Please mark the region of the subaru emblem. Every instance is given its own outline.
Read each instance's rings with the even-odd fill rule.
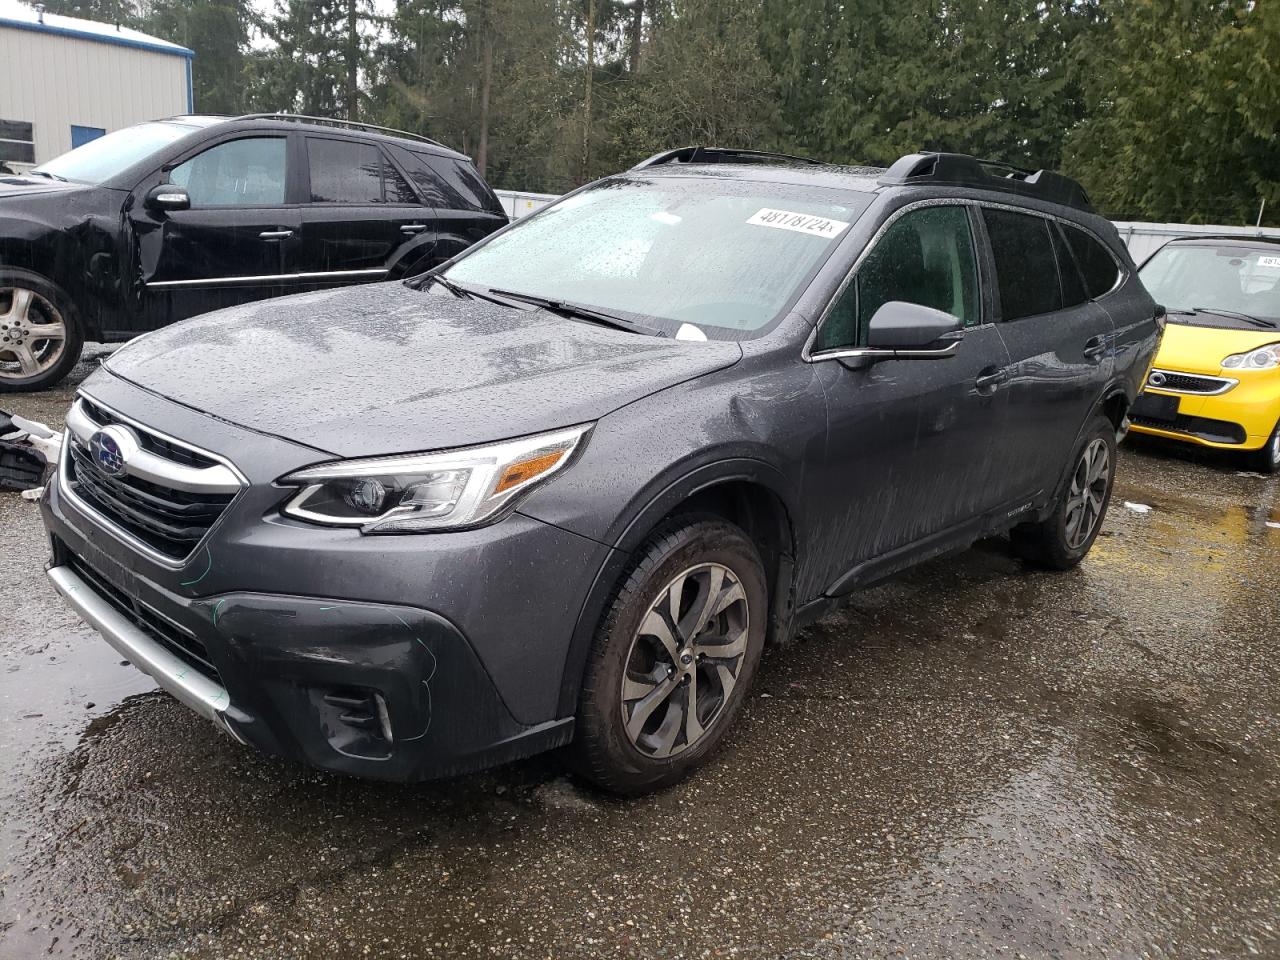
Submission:
[[[111,477],[120,477],[126,474],[126,464],[129,451],[137,448],[137,444],[128,429],[116,425],[112,425],[95,432],[89,439],[88,447],[91,458],[100,471]]]

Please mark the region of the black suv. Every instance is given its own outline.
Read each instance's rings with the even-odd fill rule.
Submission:
[[[943,154],[908,155],[887,170],[825,166],[736,151],[680,150],[576,191],[419,278],[226,310],[158,331],[121,348],[83,384],[43,508],[54,551],[48,576],[69,602],[122,653],[195,710],[257,748],[358,775],[404,780],[460,771],[568,743],[586,776],[627,793],[672,782],[711,753],[742,704],[766,641],[782,642],[849,592],[987,535],[1009,532],[1023,557],[1055,570],[1077,565],[1097,537],[1113,484],[1117,440],[1160,338],[1159,313],[1111,223],[1093,213],[1075,182]]]
[[[468,158],[424,137],[367,125],[278,114],[232,117],[186,116],[141,124],[109,134],[40,166],[27,176],[0,176],[0,391],[37,390],[55,383],[74,366],[85,340],[117,341],[214,309],[286,294],[420,273],[446,260],[508,222],[500,203]]]

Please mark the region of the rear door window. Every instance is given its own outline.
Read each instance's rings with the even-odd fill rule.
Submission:
[[[280,205],[284,203],[286,179],[286,140],[282,137],[252,137],[223,142],[200,153],[170,171],[169,182],[187,189],[193,209],[212,207]]]
[[[418,205],[419,201],[413,190],[403,177],[390,162],[383,158],[384,189],[386,203],[404,205],[409,204]]]
[[[1050,221],[1041,217],[995,208],[983,208],[982,213],[994,257],[1003,321],[1011,321],[1056,311],[1062,308],[1063,302]]]
[[[1071,307],[1087,302],[1090,298],[1087,292],[1078,267],[1063,235],[1059,223],[1050,223],[1050,230],[1058,266],[1064,307]]]
[[[1065,235],[1083,275],[1087,293],[1092,298],[1100,297],[1114,288],[1119,279],[1119,268],[1114,257],[1104,245],[1081,229],[1068,225],[1063,225]]]
[[[307,137],[310,179],[310,200],[314,203],[373,204],[383,202],[382,173],[382,155],[374,144],[323,138]]]
[[[975,253],[968,212],[964,206],[930,206],[907,213],[891,225],[859,267],[856,277],[845,289],[827,317],[813,349],[818,351],[865,345],[870,319],[883,304],[892,301],[915,303],[953,314],[967,327],[981,323]]]

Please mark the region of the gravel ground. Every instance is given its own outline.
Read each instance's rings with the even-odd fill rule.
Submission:
[[[0,957],[774,957],[1280,957],[1280,528],[1280,480],[1246,474],[1233,459],[1128,441],[1104,534],[1081,569],[1061,575],[1027,570],[996,540],[859,595],[788,648],[769,652],[736,733],[711,766],[683,785],[642,801],[615,802],[568,779],[552,756],[457,780],[411,787],[330,777],[250,753],[161,693],[67,611],[42,578],[46,549],[35,505],[0,493],[0,841]],[[70,398],[72,387],[4,401],[19,413],[56,423]]]

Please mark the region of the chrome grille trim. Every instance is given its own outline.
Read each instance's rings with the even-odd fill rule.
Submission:
[[[58,487],[61,494],[111,535],[159,564],[172,568],[180,568],[189,562],[249,484],[247,478],[226,458],[140,423],[81,391],[66,419],[67,426],[58,461]],[[133,467],[133,459],[145,453],[143,473],[129,468],[128,475],[158,486],[167,486],[187,494],[231,497],[189,552],[180,557],[165,553],[146,542],[77,494],[72,485],[73,446],[78,445],[83,453],[87,448],[87,441],[98,428],[82,408],[82,400],[90,403],[140,434],[159,440],[211,462],[214,466],[206,468],[188,466],[142,450],[135,452],[126,467]],[[233,480],[235,486],[226,489]]]
[[[1152,389],[1168,393],[1203,396],[1223,394],[1238,384],[1238,380],[1230,378],[1200,374],[1194,374],[1171,370],[1153,368],[1148,375],[1146,386]]]

